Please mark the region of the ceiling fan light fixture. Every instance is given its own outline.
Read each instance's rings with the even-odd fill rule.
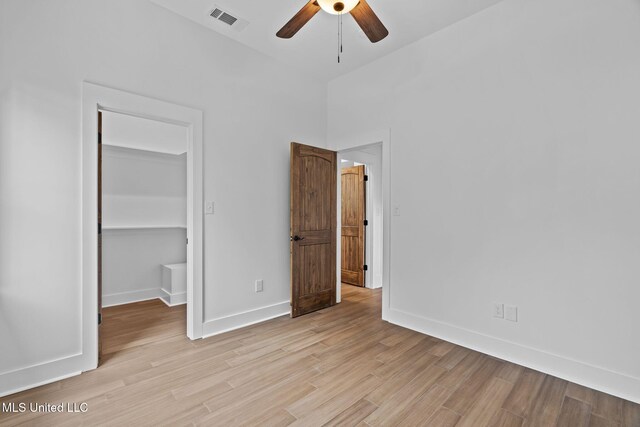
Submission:
[[[342,14],[349,13],[371,42],[376,43],[388,36],[389,32],[368,4],[366,0],[307,0],[307,2],[276,34],[277,37],[287,39],[292,37],[322,9],[328,13],[339,16],[339,35],[342,35]],[[340,42],[340,52],[342,45]]]
[[[328,13],[336,15],[341,14],[348,13],[358,4],[360,0],[317,0],[317,2],[322,9]]]

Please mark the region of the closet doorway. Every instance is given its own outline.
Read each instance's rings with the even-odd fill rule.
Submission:
[[[98,285],[100,305],[99,342],[100,354],[113,353],[161,338],[172,330],[185,330],[186,311],[182,306],[186,304],[187,246],[187,129],[179,125],[107,111],[99,111],[98,124],[99,163],[98,171],[99,269]],[[114,325],[103,326],[111,321]]]
[[[185,335],[191,339],[201,338],[203,322],[203,184],[202,111],[90,83],[84,81],[82,99],[82,325],[82,354],[83,372],[98,367],[99,345],[99,325],[102,321],[102,305],[119,309],[134,304],[150,304],[157,308],[174,307],[170,316],[159,315],[155,325],[145,325],[161,336],[165,328],[164,322],[179,321],[180,330],[174,329],[173,335]],[[117,328],[128,329],[117,343],[121,349],[132,348],[125,340],[135,337],[141,346],[145,341],[136,330],[135,318],[143,321],[149,319],[144,310],[136,315],[121,310]]]

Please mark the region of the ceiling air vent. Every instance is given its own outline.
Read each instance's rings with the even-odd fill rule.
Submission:
[[[228,25],[232,25],[238,20],[235,17],[230,15],[225,12],[220,16],[219,20],[228,24]]]
[[[237,15],[233,13],[226,9],[221,8],[215,5],[209,13],[210,17],[214,19],[218,23],[223,23],[227,25],[233,29],[237,31],[241,31],[248,25],[248,21],[242,19],[237,17]]]

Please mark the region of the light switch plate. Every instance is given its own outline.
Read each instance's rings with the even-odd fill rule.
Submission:
[[[262,292],[263,290],[263,280],[256,280],[255,283],[255,292]]]
[[[206,202],[205,207],[205,214],[213,214],[214,212],[214,202]]]
[[[517,311],[517,307],[515,306],[505,306],[504,310],[505,312],[505,319],[509,321],[516,322],[518,321]]]
[[[496,318],[500,318],[500,319],[504,318],[504,305],[502,304],[497,303],[493,303],[493,317]]]
[[[398,206],[394,206],[393,211],[393,215],[396,216],[400,216],[400,207]]]

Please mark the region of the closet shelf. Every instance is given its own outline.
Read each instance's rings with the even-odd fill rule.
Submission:
[[[103,147],[107,147],[128,152],[142,154],[146,154],[150,153],[155,154],[159,154],[169,156],[173,156],[177,157],[186,154],[187,151],[186,146],[184,150],[185,151],[179,150],[179,152],[168,150],[155,149],[150,147],[140,148],[121,145],[116,145],[105,142],[103,142]]]
[[[148,229],[187,229],[186,225],[114,225],[103,225],[101,230],[127,230]]]

